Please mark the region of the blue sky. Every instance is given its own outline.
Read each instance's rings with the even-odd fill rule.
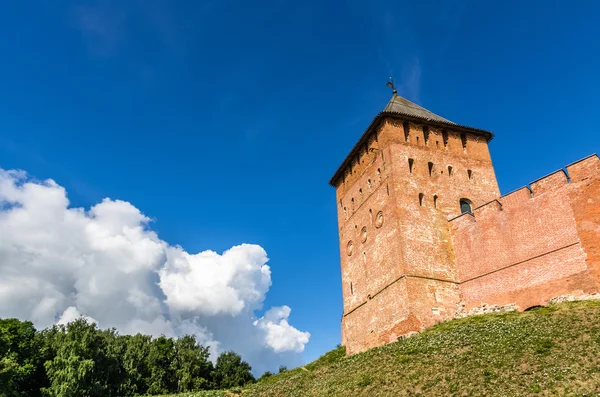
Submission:
[[[0,169],[22,169],[38,180],[52,178],[67,190],[72,206],[89,208],[106,197],[128,201],[154,220],[151,226],[163,240],[194,253],[209,249],[220,252],[243,242],[261,245],[269,255],[273,281],[264,306],[291,306],[290,324],[312,334],[303,356],[307,362],[340,343],[341,296],[335,194],[327,181],[366,127],[391,97],[385,81],[392,73],[403,96],[454,122],[495,132],[490,148],[503,194],[599,150],[600,138],[596,130],[600,61],[600,6],[597,2],[523,1],[484,2],[480,1],[346,1],[257,1],[195,1],[7,2],[0,16],[0,54]]]

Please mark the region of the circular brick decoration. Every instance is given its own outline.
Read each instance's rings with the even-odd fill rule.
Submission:
[[[363,243],[366,242],[367,238],[367,229],[368,228],[364,227],[361,230],[361,235],[360,233],[361,239],[361,240]]]
[[[383,215],[382,211],[379,211],[376,216],[375,223],[376,228],[380,228],[383,224]]]
[[[351,256],[353,252],[353,245],[352,241],[349,241],[347,244],[347,246],[346,251],[348,256]]]

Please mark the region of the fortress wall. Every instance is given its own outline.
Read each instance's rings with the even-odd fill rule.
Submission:
[[[534,305],[546,304],[551,298],[559,295],[597,292],[599,284],[598,243],[600,236],[600,216],[598,198],[600,186],[600,163],[597,156],[592,156],[566,168],[572,174],[570,182],[564,171],[560,170],[531,183],[531,190],[522,188],[473,210],[473,214],[465,214],[450,221],[462,297],[467,310],[485,303],[503,305],[516,303],[521,310]]]
[[[409,305],[411,314],[419,321],[414,323],[415,328],[407,330],[404,334],[410,331],[420,331],[432,326],[439,322],[454,318],[457,306],[460,302],[459,285],[455,282],[410,276],[406,276],[406,287],[410,300]]]
[[[600,167],[600,161],[597,155],[593,155],[574,163],[566,167],[570,177],[573,187],[570,192],[570,197],[577,227],[577,231],[583,248],[587,255],[586,261],[588,266],[596,281],[600,282],[600,185],[599,181]]]
[[[417,320],[411,315],[407,304],[408,298],[404,277],[381,291],[376,295],[351,311],[346,313],[342,320],[343,343],[347,346],[347,354],[353,354],[369,348],[396,341],[398,337],[413,329]]]

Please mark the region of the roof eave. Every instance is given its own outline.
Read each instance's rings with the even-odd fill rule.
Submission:
[[[409,121],[425,122],[433,126],[437,126],[446,127],[453,130],[466,132],[485,137],[488,142],[492,140],[494,136],[492,132],[485,130],[475,128],[440,120],[431,119],[414,115],[396,112],[383,111],[376,116],[367,128],[358,141],[353,147],[340,166],[336,171],[328,183],[333,187],[336,187],[336,183],[342,175],[343,172],[349,164],[351,160],[365,143],[373,132],[378,126],[381,121],[387,117],[401,119]]]

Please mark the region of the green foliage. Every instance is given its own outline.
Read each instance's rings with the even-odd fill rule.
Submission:
[[[360,380],[358,382],[358,386],[362,388],[366,387],[372,384],[373,382],[373,377],[367,374],[364,374],[360,376]]]
[[[243,361],[240,355],[232,351],[221,353],[218,358],[215,367],[214,374],[214,378],[220,388],[227,389],[234,387],[243,386],[255,380],[251,372],[251,367],[247,362]]]
[[[175,372],[172,363],[174,359],[174,343],[172,339],[162,336],[151,341],[149,349],[148,360],[148,364],[150,371],[150,377],[148,390],[148,394],[158,394],[167,393],[171,391],[176,391]]]
[[[115,345],[116,331],[99,331],[95,324],[91,324],[81,317],[65,326],[58,327],[58,331],[54,337],[54,343],[56,347],[56,356],[51,360],[47,361],[45,365],[50,385],[45,391],[50,397],[64,397],[87,396],[92,397],[109,396],[117,396],[123,372]]]
[[[148,383],[151,379],[148,359],[151,341],[151,337],[147,335],[138,334],[131,336],[125,336],[121,338],[125,343],[125,349],[122,356],[122,361],[124,370],[127,375],[122,386],[123,395],[129,396],[144,395],[148,393]]]
[[[273,376],[275,374],[269,371],[265,371],[261,376],[257,381],[257,382],[261,382]]]
[[[197,344],[194,336],[185,336],[175,341],[175,373],[177,381],[177,387],[178,391],[183,392],[207,389],[211,387],[211,375],[213,371],[212,363],[209,360],[209,353],[208,348]]]
[[[27,321],[23,322],[16,319],[0,319],[0,397],[9,396],[13,397],[26,396],[41,396],[40,388],[47,386],[43,368],[44,354],[43,343],[37,335],[32,323]]]
[[[233,352],[223,355],[218,372],[209,359],[209,349],[198,344],[194,336],[185,336],[177,340],[162,336],[154,339],[146,335],[119,335],[114,329],[101,330],[81,317],[65,326],[57,326],[37,332],[31,322],[24,322],[14,319],[0,319],[0,397],[56,397],[137,396],[181,392],[196,392],[217,387],[221,383],[233,386],[239,386],[253,380],[249,365]],[[219,396],[223,394],[205,392],[205,396]]]

